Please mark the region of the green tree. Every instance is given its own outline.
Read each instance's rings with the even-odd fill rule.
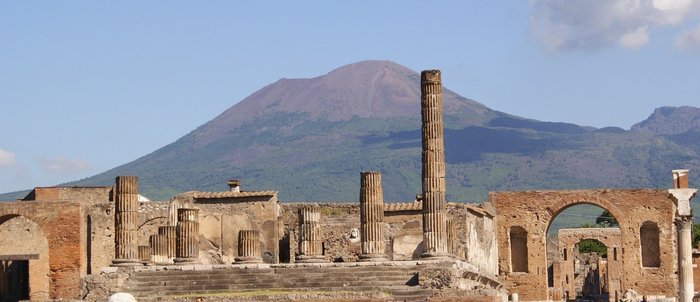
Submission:
[[[579,251],[579,253],[589,253],[594,252],[598,254],[599,256],[603,257],[607,257],[607,248],[605,245],[598,241],[593,239],[585,239],[580,241],[578,245]]]
[[[619,227],[619,223],[617,221],[608,210],[604,210],[596,219],[596,224],[605,227],[612,227],[614,226]]]
[[[692,231],[691,230],[692,241],[692,245],[693,247],[697,247],[699,242],[700,242],[700,224],[693,224]]]

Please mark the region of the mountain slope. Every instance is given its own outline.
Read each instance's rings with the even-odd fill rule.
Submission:
[[[163,199],[180,192],[191,190],[224,190],[227,178],[241,178],[243,189],[278,189],[282,201],[305,200],[345,201],[358,200],[359,173],[364,170],[382,170],[385,201],[409,201],[420,191],[421,155],[419,74],[397,64],[386,61],[364,61],[339,68],[323,76],[310,79],[284,79],[263,88],[180,139],[135,161],[69,185],[110,185],[116,175],[139,175],[141,193],[153,199]],[[663,135],[650,131],[627,131],[617,128],[590,129],[567,123],[554,123],[525,119],[491,110],[483,105],[443,89],[448,197],[450,201],[483,201],[488,191],[607,187],[670,187],[671,169],[682,168],[700,170],[700,145],[688,134]],[[696,178],[691,178],[691,185],[697,186]]]
[[[689,132],[700,132],[700,108],[685,106],[681,107],[665,107],[657,108],[650,117],[643,121],[632,126],[631,130],[636,131],[646,131],[658,134],[667,135],[674,135]]]

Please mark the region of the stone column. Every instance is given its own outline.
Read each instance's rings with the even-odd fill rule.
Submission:
[[[295,258],[295,262],[303,263],[324,262],[322,240],[322,235],[320,225],[320,214],[317,206],[303,206],[298,210],[299,228],[299,253]]]
[[[422,129],[422,208],[423,236],[424,253],[421,258],[448,258],[446,223],[445,176],[445,166],[443,132],[442,109],[441,79],[439,70],[426,70],[421,73],[421,97]]]
[[[138,255],[137,233],[139,218],[138,209],[139,205],[138,200],[138,178],[135,176],[117,176],[115,182],[114,192],[115,202],[115,257],[112,262],[112,266],[134,266],[141,265]]]
[[[240,230],[238,239],[238,257],[235,258],[236,263],[262,263],[261,251],[260,244],[260,230]]]
[[[697,192],[697,190],[688,188],[688,170],[673,170],[674,185],[674,189],[669,189],[669,194],[676,204],[677,211],[675,220],[678,237],[679,282],[679,302],[690,302],[693,300],[694,292],[693,267],[692,260],[692,238],[691,234],[693,222],[692,211],[690,206],[691,200]]]
[[[694,294],[694,283],[692,257],[692,239],[691,232],[693,223],[692,216],[680,216],[675,220],[678,232],[678,243],[679,265],[679,302],[692,302]]]
[[[177,264],[190,264],[198,262],[199,243],[198,239],[199,235],[198,209],[179,208],[178,211],[177,236],[176,249],[176,257],[173,261]]]
[[[361,175],[360,200],[361,247],[362,251],[359,257],[361,261],[384,261],[388,260],[385,255],[384,226],[383,220],[384,218],[384,212],[383,193],[381,183],[381,172],[363,172]]]
[[[151,249],[152,255],[152,259],[155,264],[165,264],[169,262],[167,255],[166,244],[163,236],[157,234],[149,236],[149,245]]]
[[[151,258],[152,252],[152,250],[150,246],[138,246],[138,253],[140,262],[144,265],[149,265],[153,263]]]
[[[162,255],[165,256],[166,263],[173,263],[175,256],[176,258],[177,234],[177,226],[158,226],[158,234],[162,237],[165,253]]]

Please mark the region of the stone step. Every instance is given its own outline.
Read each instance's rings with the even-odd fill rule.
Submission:
[[[143,290],[135,289],[128,292],[137,297],[167,296],[188,294],[189,295],[195,295],[199,294],[203,295],[212,294],[217,294],[217,296],[228,293],[232,294],[258,291],[281,292],[336,292],[369,292],[384,291],[384,288],[375,286],[364,286],[344,287],[340,286],[334,287],[306,288],[305,289],[277,287],[264,285],[253,289],[252,288],[244,289],[211,288],[207,289],[201,288],[181,288],[165,290]]]

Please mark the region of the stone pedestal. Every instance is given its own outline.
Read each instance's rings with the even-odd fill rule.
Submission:
[[[299,249],[298,254],[295,258],[295,262],[304,263],[324,262],[325,260],[323,255],[322,234],[320,224],[320,214],[317,206],[305,206],[300,208],[298,212],[299,228]]]
[[[362,251],[359,257],[361,261],[386,261],[384,233],[384,222],[383,224],[384,212],[383,193],[381,185],[381,174],[378,172],[363,172],[361,175],[360,200],[361,247]]]
[[[422,126],[422,206],[423,237],[424,253],[420,256],[424,258],[449,258],[446,225],[445,174],[445,165],[443,131],[442,108],[441,78],[439,70],[426,70],[421,73],[421,104]]]
[[[141,265],[138,255],[137,233],[139,218],[138,209],[139,205],[138,200],[138,178],[135,176],[118,176],[115,181],[114,193],[115,203],[115,257],[112,261],[112,266],[136,266]]]
[[[176,264],[190,264],[199,262],[199,243],[198,239],[199,235],[198,209],[179,208],[178,211],[177,236],[176,241],[176,257],[173,262]]]
[[[261,256],[260,239],[260,230],[239,230],[238,251],[238,257],[235,258],[236,263],[262,263],[263,261]]]

